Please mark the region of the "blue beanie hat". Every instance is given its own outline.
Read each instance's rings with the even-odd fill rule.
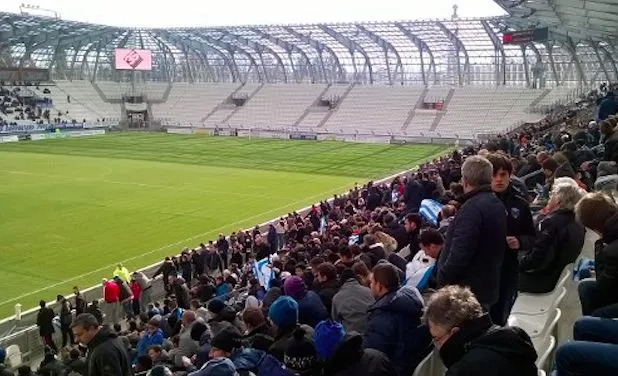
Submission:
[[[268,312],[268,316],[275,325],[280,328],[287,328],[294,327],[298,322],[298,304],[295,300],[288,296],[281,296],[271,304]]]
[[[338,344],[339,344],[345,335],[345,331],[342,325],[338,322],[330,320],[324,320],[317,324],[313,336],[313,340],[320,360],[325,360],[329,358]]]
[[[5,362],[6,354],[6,350],[2,347],[0,345],[0,364],[3,364]]]

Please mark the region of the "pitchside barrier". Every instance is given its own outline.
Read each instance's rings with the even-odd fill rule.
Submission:
[[[42,354],[44,346],[39,337],[36,325],[36,318],[39,308],[32,308],[22,312],[20,304],[16,304],[16,315],[0,321],[0,345],[4,347],[15,344],[19,346],[25,360],[32,359]],[[102,285],[97,285],[80,291],[87,302],[98,300],[103,312]],[[153,300],[162,300],[165,296],[162,277],[153,278],[151,293]],[[414,171],[418,166],[412,168],[387,177],[375,183],[389,183],[397,177]],[[138,270],[151,277],[161,264],[163,260]],[[169,133],[189,134],[202,132],[187,131],[188,128],[167,129]],[[259,225],[260,231],[264,233],[268,231],[268,225],[281,217],[277,217]],[[59,312],[60,308],[58,302],[48,302],[47,306]],[[311,207],[309,206],[296,211],[302,215],[308,213]],[[54,334],[56,342],[60,342],[60,331],[58,328]],[[64,296],[73,302],[74,294]],[[445,153],[441,152],[427,159],[431,159]],[[112,266],[107,277],[111,277],[113,266]],[[347,190],[340,195],[347,195]],[[179,245],[179,250],[185,245]],[[45,295],[45,297],[50,298],[52,296]],[[332,201],[332,197],[328,201]]]

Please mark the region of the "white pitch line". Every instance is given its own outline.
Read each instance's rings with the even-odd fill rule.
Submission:
[[[233,223],[227,224],[215,229],[160,247],[132,257],[118,262],[120,262],[125,263],[142,257],[174,246],[178,246],[182,244],[203,236],[220,231],[227,227],[234,226],[242,223],[274,212],[278,212],[290,206],[294,206],[306,200],[311,200],[318,197],[324,197],[325,195],[329,195],[333,192],[340,192],[341,189],[349,187],[349,185],[347,184],[342,186],[293,202],[277,208],[272,209],[256,215],[237,221]],[[25,297],[37,294],[50,289],[91,275],[111,268],[117,264],[117,262],[112,263],[97,269],[71,278],[66,280],[49,285],[43,288],[32,291],[4,301],[0,301],[0,306],[17,301]]]
[[[0,169],[0,172],[4,172],[10,174],[24,175],[44,177],[76,181],[97,182],[121,185],[127,185],[151,188],[155,188],[172,189],[176,190],[200,193],[205,193],[222,194],[239,197],[258,198],[270,198],[273,196],[256,194],[249,194],[225,191],[220,191],[205,189],[196,189],[173,185],[163,185],[144,183],[135,182],[117,181],[105,179],[96,179],[83,177],[79,177],[41,173],[37,173],[25,171],[20,171]],[[106,175],[112,172],[111,171],[105,174]]]

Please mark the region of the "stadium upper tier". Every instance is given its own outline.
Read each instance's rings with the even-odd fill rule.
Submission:
[[[598,33],[587,35],[585,27],[574,37],[560,27],[559,14],[546,22],[537,17],[533,23],[524,20],[531,15],[521,10],[529,1],[498,1],[513,15],[495,18],[334,24],[323,24],[154,29],[123,28],[0,12],[0,67],[26,67],[48,69],[54,80],[135,81],[213,82],[304,83],[347,83],[404,85],[503,85],[529,87],[578,86],[590,85],[597,81],[617,81],[618,77],[612,33],[600,38]],[[126,71],[117,71],[114,66],[114,52],[118,47],[152,50],[152,71],[132,75]],[[502,45],[503,32],[545,24],[550,26],[548,42],[519,45]],[[545,14],[540,9],[530,13]]]

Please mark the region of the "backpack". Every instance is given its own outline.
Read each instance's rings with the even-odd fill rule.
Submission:
[[[272,354],[267,354],[264,358],[260,364],[258,368],[258,376],[295,376],[295,373],[289,370],[276,358]]]

